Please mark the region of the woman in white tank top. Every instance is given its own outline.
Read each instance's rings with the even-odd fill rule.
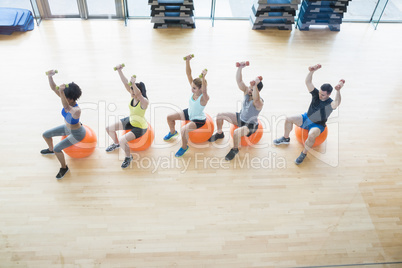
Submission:
[[[169,126],[170,132],[163,138],[166,142],[179,134],[175,129],[175,121],[180,120],[182,121],[187,120],[192,121],[181,128],[182,146],[175,155],[177,157],[181,157],[188,149],[188,140],[189,132],[193,130],[197,129],[201,127],[205,124],[206,120],[204,109],[208,102],[209,98],[207,91],[207,83],[205,77],[207,73],[206,69],[202,71],[200,78],[193,79],[190,65],[190,61],[193,56],[189,55],[185,57],[186,63],[186,73],[191,89],[192,93],[189,102],[189,108],[179,112],[176,112],[167,116],[167,121]]]

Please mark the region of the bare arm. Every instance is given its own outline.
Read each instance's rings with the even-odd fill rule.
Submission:
[[[120,64],[115,67],[115,68],[118,72],[120,78],[127,91],[131,94],[132,92],[131,87],[130,87],[128,79],[126,78],[122,71],[122,69],[125,67],[121,64]]]
[[[246,95],[247,87],[243,81],[242,76],[242,70],[246,65],[243,61],[238,68],[236,74],[236,81],[240,90],[244,92]]]
[[[186,74],[190,85],[192,85],[193,80],[191,67],[190,64],[190,60],[192,59],[192,55],[188,55],[187,57],[186,55]]]
[[[321,68],[321,66],[322,65],[318,64],[314,66],[311,66],[307,69],[309,69],[309,73],[308,73],[306,78],[305,81],[307,87],[309,92],[311,92],[313,91],[315,87],[312,82],[312,79],[314,72]]]
[[[80,118],[81,113],[81,109],[77,106],[78,107],[74,107],[69,104],[64,92],[65,88],[69,86],[65,84],[58,86],[58,89],[63,107],[65,111],[71,113],[72,117],[76,119]]]
[[[56,85],[53,79],[53,75],[55,75],[55,70],[49,70],[49,71],[45,73],[47,74],[50,87],[53,92],[60,97],[60,93],[58,89],[57,91]]]
[[[203,95],[202,96],[201,101],[200,99],[200,104],[203,106],[205,106],[209,100],[209,96],[207,92],[207,82],[205,78],[207,74],[207,70],[205,68],[202,72],[202,84],[201,91]]]
[[[143,96],[140,90],[137,86],[135,82],[136,81],[136,77],[134,76],[132,76],[130,81],[132,89],[130,87],[130,91],[132,95],[134,98],[139,100],[141,104],[141,108],[144,110],[147,109],[147,108],[149,104],[149,100]]]
[[[253,103],[257,110],[262,110],[263,104],[263,102],[260,96],[260,93],[257,86],[260,82],[260,79],[257,77],[255,80],[251,81],[250,85],[253,87],[253,91],[252,93],[253,99]]]
[[[69,86],[64,84],[63,84],[58,87],[59,95],[61,99],[62,105],[66,112],[69,112],[71,110],[72,106],[70,106],[64,92],[65,88]]]
[[[345,82],[345,80],[341,79],[337,85],[338,86],[335,86],[336,93],[334,101],[331,104],[332,109],[335,109],[340,105],[341,101],[341,97],[340,90],[343,86]]]

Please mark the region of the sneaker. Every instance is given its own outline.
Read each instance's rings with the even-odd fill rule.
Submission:
[[[166,142],[167,141],[174,137],[178,135],[178,133],[176,130],[174,134],[171,134],[170,132],[163,138]]]
[[[54,151],[50,151],[49,149],[44,149],[39,152],[44,155],[50,154],[54,154]]]
[[[225,159],[229,161],[233,159],[239,151],[239,149],[237,148],[232,148],[229,152],[225,157]]]
[[[130,157],[125,157],[125,158],[121,166],[122,169],[123,167],[123,169],[128,167],[130,164],[133,158],[131,154]]]
[[[276,139],[272,142],[276,145],[285,144],[289,144],[290,142],[290,138],[280,137],[282,138]]]
[[[120,147],[120,145],[118,144],[113,144],[115,143],[112,144],[106,148],[106,152],[111,152]]]
[[[60,168],[60,169],[57,175],[56,174],[56,179],[58,179],[58,180],[62,179],[69,170],[68,166],[65,167],[67,168]]]
[[[221,133],[215,133],[215,134],[211,136],[212,137],[208,139],[209,142],[213,142],[219,139],[223,139],[225,136],[223,132]]]
[[[301,153],[297,159],[295,160],[295,164],[298,165],[302,163],[305,158],[307,154],[304,154],[302,151]]]
[[[184,154],[189,148],[189,147],[188,145],[186,149],[180,148],[175,155],[176,157],[180,157],[184,155]]]

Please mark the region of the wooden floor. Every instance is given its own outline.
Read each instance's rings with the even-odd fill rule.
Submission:
[[[127,28],[122,21],[101,21],[54,20],[45,21],[31,32],[0,36],[0,124],[0,267],[302,267],[321,266],[402,267],[402,89],[402,24],[381,24],[376,32],[370,24],[343,24],[339,33],[317,28],[310,31],[253,31],[247,21],[216,21],[213,29],[208,21],[197,21],[197,29],[176,29],[154,30],[148,20],[131,20]],[[233,162],[223,160],[230,147],[229,126],[225,125],[226,139],[215,144],[192,145],[183,158],[177,159],[173,156],[180,146],[180,139],[167,144],[161,140],[167,132],[166,114],[187,107],[190,93],[182,57],[189,53],[196,54],[192,64],[194,77],[208,67],[208,88],[211,98],[205,111],[213,117],[219,112],[240,110],[241,94],[235,83],[235,61],[250,60],[250,67],[243,70],[246,83],[258,75],[264,76],[262,96],[266,102],[261,117],[265,131],[258,146],[243,149]],[[41,135],[47,129],[62,124],[61,103],[50,90],[44,72],[52,68],[59,69],[55,83],[76,82],[84,90],[80,102],[83,123],[93,128],[98,136],[98,147],[92,156],[82,160],[66,157],[71,171],[61,182],[54,179],[60,165],[54,156],[44,157],[38,152],[46,147]],[[339,110],[331,115],[327,143],[314,150],[299,167],[293,163],[303,148],[291,133],[291,145],[277,148],[271,141],[282,135],[285,116],[306,112],[311,98],[303,82],[309,66],[320,62],[324,67],[313,76],[316,87],[326,82],[334,84],[343,77],[346,81]],[[106,125],[128,114],[129,97],[112,67],[124,62],[126,75],[134,74],[147,85],[150,107],[145,115],[155,130],[155,142],[149,150],[135,155],[132,167],[121,170],[122,152],[105,153],[105,147],[111,143],[104,129]]]

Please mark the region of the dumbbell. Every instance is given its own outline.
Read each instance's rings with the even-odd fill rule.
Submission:
[[[128,85],[131,86],[132,86],[132,82],[129,82]],[[136,75],[132,75],[133,78],[136,78]]]
[[[241,66],[240,62],[236,62],[236,67],[240,67]],[[247,61],[245,62],[246,66],[249,66],[249,61]]]
[[[125,64],[123,63],[120,65],[123,67],[125,67]],[[118,68],[114,67],[114,71],[118,70],[116,69]]]
[[[54,70],[55,73],[58,73],[58,70]],[[44,73],[47,75],[49,75],[49,72]]]
[[[183,56],[183,60],[187,60],[187,59],[186,55],[184,58]],[[191,58],[194,58],[194,54],[191,54]]]
[[[199,76],[199,78],[203,78],[203,74],[201,73]],[[207,71],[209,70],[205,69],[203,70]]]
[[[65,84],[65,87],[68,88],[69,88],[69,84]],[[59,86],[56,86],[56,89],[59,90]]]
[[[254,81],[250,81],[250,85],[253,86],[255,85],[255,81],[253,80]],[[263,77],[261,76],[256,77],[260,80],[260,83],[263,79]]]

